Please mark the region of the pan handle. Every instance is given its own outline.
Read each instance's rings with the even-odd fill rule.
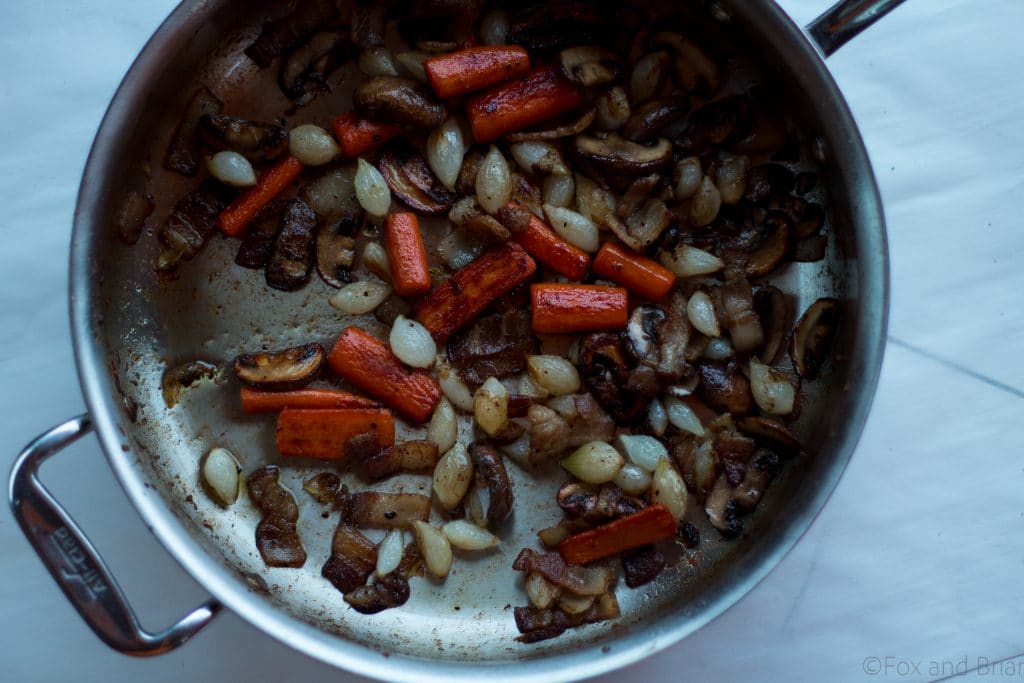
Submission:
[[[853,38],[904,2],[904,0],[841,0],[806,27],[808,33],[826,57],[831,55]]]
[[[42,462],[91,431],[93,425],[86,414],[67,421],[47,431],[28,444],[15,461],[9,481],[9,501],[16,520],[57,583],[93,631],[112,648],[124,654],[139,656],[159,655],[178,647],[206,625],[221,608],[215,600],[208,601],[162,632],[150,633],[141,627],[135,615],[105,564],[85,535],[38,479],[38,469]]]

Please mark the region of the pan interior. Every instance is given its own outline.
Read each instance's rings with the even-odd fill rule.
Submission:
[[[731,9],[730,29],[740,36],[767,89],[773,89],[801,115],[807,143],[823,151],[822,184],[830,194],[828,230],[831,238],[825,262],[793,265],[770,280],[788,294],[792,310],[801,311],[820,296],[835,296],[843,302],[842,330],[832,362],[821,379],[806,386],[798,430],[808,453],[789,464],[747,525],[747,534],[738,542],[724,542],[703,522],[701,553],[684,558],[644,590],[616,589],[624,617],[616,622],[586,627],[541,644],[525,646],[512,641],[516,633],[510,606],[526,604],[521,579],[511,571],[511,561],[522,546],[537,547],[535,532],[561,518],[552,496],[562,478],[555,468],[537,474],[509,464],[517,495],[517,508],[497,553],[458,558],[446,582],[413,579],[411,600],[404,607],[367,617],[350,610],[320,573],[338,517],[302,492],[302,479],[326,468],[310,461],[282,466],[282,480],[300,503],[300,533],[309,556],[304,569],[266,569],[256,551],[253,533],[259,515],[245,495],[227,511],[214,505],[198,485],[198,459],[216,445],[230,449],[246,471],[281,460],[274,451],[272,418],[243,415],[225,361],[242,352],[316,340],[329,348],[340,329],[355,322],[381,332],[378,322],[347,319],[326,303],[332,291],[315,275],[303,291],[285,294],[266,288],[262,272],[242,269],[232,263],[237,243],[215,236],[198,258],[183,264],[175,278],[157,277],[151,267],[159,251],[155,231],[172,207],[195,183],[160,168],[164,149],[187,99],[203,83],[225,101],[225,113],[273,120],[290,106],[275,83],[276,67],[261,71],[241,53],[278,3],[186,2],[177,10],[128,77],[107,118],[83,184],[83,201],[76,216],[76,287],[85,288],[82,306],[72,302],[78,324],[80,361],[103,367],[102,389],[90,397],[117,407],[112,417],[124,435],[106,446],[112,458],[158,493],[183,530],[237,578],[238,589],[321,630],[389,655],[470,663],[511,662],[639,642],[640,627],[672,628],[706,621],[749,587],[802,531],[841,473],[865,416],[875,380],[884,313],[884,252],[880,252],[882,226],[869,168],[830,159],[844,145],[864,154],[842,106],[806,48],[777,49],[794,32],[774,6],[757,10]],[[327,121],[349,108],[355,73],[347,66],[331,76],[332,93],[287,116],[287,125]],[[114,219],[128,191],[151,191],[158,206],[137,246],[119,243]],[[226,371],[185,391],[176,407],[167,407],[160,387],[165,369],[196,358],[220,364]],[[377,489],[429,493],[429,476],[407,476],[372,486]],[[367,487],[348,473],[342,476],[355,491]],[[827,96],[810,97],[807,88],[815,83]],[[705,520],[694,503],[689,519]],[[819,125],[839,111],[834,126]],[[877,281],[865,289],[865,274]],[[107,161],[100,174],[95,159]]]

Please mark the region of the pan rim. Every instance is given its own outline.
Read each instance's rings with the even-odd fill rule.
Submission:
[[[576,680],[616,670],[669,647],[714,620],[760,583],[784,558],[813,523],[840,480],[866,422],[878,382],[885,345],[890,284],[887,242],[880,194],[865,146],[848,106],[817,50],[774,0],[743,9],[753,21],[778,33],[768,39],[787,44],[794,57],[811,67],[801,78],[818,83],[825,96],[821,104],[835,114],[833,129],[846,133],[847,171],[856,182],[855,222],[866,229],[858,230],[858,327],[851,367],[863,386],[853,399],[833,461],[825,477],[784,525],[774,542],[744,558],[743,571],[723,572],[721,589],[692,617],[669,614],[610,643],[608,651],[599,643],[565,653],[497,664],[444,662],[393,654],[387,656],[366,646],[327,633],[256,597],[239,576],[208,553],[173,513],[157,490],[149,487],[132,451],[123,452],[122,419],[111,398],[115,384],[107,369],[105,353],[91,305],[97,299],[93,255],[100,247],[96,216],[104,200],[105,170],[117,151],[117,130],[145,96],[146,73],[162,64],[174,36],[195,31],[215,3],[210,0],[185,0],[169,14],[136,58],[115,93],[101,123],[87,159],[75,207],[70,256],[69,303],[75,359],[83,395],[105,455],[120,484],[151,531],[187,573],[232,611],[270,636],[332,666],[383,680],[438,682],[479,677],[483,668],[493,680],[539,681]]]

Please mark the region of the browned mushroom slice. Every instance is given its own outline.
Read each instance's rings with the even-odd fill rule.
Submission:
[[[801,198],[788,195],[774,196],[769,203],[769,208],[783,212],[792,221],[795,236],[799,239],[803,239],[818,233],[823,225],[825,217],[824,211],[821,206],[815,203],[810,203]]]
[[[712,102],[695,111],[690,117],[691,125],[695,129],[700,138],[717,145],[725,142],[744,130],[749,122],[750,110],[750,102],[748,98],[743,96],[734,96]]]
[[[316,243],[316,270],[325,283],[332,287],[339,288],[352,281],[350,270],[355,260],[355,240],[350,236],[338,233],[338,228],[325,224],[318,229]]]
[[[529,312],[522,310],[513,310],[483,317],[470,327],[454,335],[448,342],[447,351],[449,360],[458,368],[464,381],[472,385],[479,385],[492,376],[500,378],[525,371],[527,355],[538,352],[539,342],[532,332]]]
[[[736,427],[742,432],[752,437],[759,443],[767,445],[785,455],[797,455],[800,450],[800,444],[788,428],[776,421],[765,417],[755,416],[747,416],[736,421]]]
[[[743,532],[743,522],[739,515],[741,511],[738,504],[733,499],[734,488],[728,484],[724,476],[720,476],[708,496],[705,503],[705,511],[710,522],[725,537],[735,537]]]
[[[561,119],[556,120],[554,124],[547,124],[552,127],[536,130],[529,130],[513,133],[505,137],[509,143],[519,142],[555,140],[579,134],[588,128],[593,122],[596,117],[596,108],[588,108],[581,113],[569,115]]]
[[[552,607],[541,609],[533,607],[514,607],[514,614],[517,627],[521,634],[515,640],[525,643],[533,643],[560,636],[566,629],[616,618],[620,615],[619,605],[613,593],[604,593],[596,598],[591,606],[581,613],[569,614],[562,610]]]
[[[825,258],[828,244],[828,239],[827,235],[817,234],[797,241],[793,248],[792,259],[795,262],[815,262],[820,261]]]
[[[412,79],[392,76],[377,76],[361,84],[354,92],[353,101],[356,108],[362,115],[370,119],[419,128],[432,128],[440,125],[445,119],[447,115],[445,107],[434,99],[424,85]]]
[[[507,39],[509,43],[521,45],[531,52],[547,52],[575,45],[603,44],[608,31],[607,19],[592,4],[573,1],[557,1],[528,5],[528,8],[513,15]]]
[[[404,442],[393,447],[383,449],[377,448],[372,450],[369,457],[359,459],[355,466],[364,478],[371,480],[379,480],[401,472],[420,472],[432,470],[437,463],[439,456],[437,444],[424,440],[413,440]],[[357,447],[357,451],[362,450]]]
[[[155,204],[151,195],[132,191],[126,194],[117,216],[117,231],[119,239],[125,244],[130,245],[136,244],[148,219],[152,214],[155,208]]]
[[[512,514],[513,500],[513,487],[500,454],[489,446],[478,442],[470,445],[468,450],[474,466],[474,489],[482,499],[485,490],[487,503],[484,510],[478,511],[484,513],[482,521],[489,525],[496,525],[507,519]]]
[[[744,271],[748,278],[757,278],[767,275],[779,267],[789,250],[791,233],[790,223],[786,216],[778,212],[770,212],[763,225],[764,236],[758,247],[747,256]]]
[[[795,176],[787,167],[778,164],[770,163],[752,168],[748,174],[745,197],[748,201],[758,204],[766,203],[774,197],[787,194],[792,190],[795,182]]]
[[[747,133],[733,145],[734,152],[754,156],[775,152],[785,147],[788,143],[786,126],[783,120],[777,113],[759,105],[759,100],[754,100],[753,109]]]
[[[405,493],[390,493],[366,491],[352,494],[342,502],[343,518],[356,527],[386,528],[387,529],[408,527],[414,520],[427,521],[430,513],[430,498],[421,494]]]
[[[621,59],[613,51],[597,46],[578,46],[562,50],[558,57],[563,70],[568,77],[589,88],[607,85],[617,80],[621,77],[623,70]]]
[[[274,59],[290,49],[307,36],[336,18],[337,10],[332,0],[310,0],[298,4],[293,12],[273,21],[266,23],[256,41],[244,51],[261,69],[269,66]]]
[[[596,333],[585,338],[581,344],[579,364],[580,375],[599,402],[615,419],[622,422],[632,422],[646,412],[648,400],[644,397],[631,390],[627,385],[631,370],[620,337],[612,333]]]
[[[166,370],[163,375],[161,381],[162,394],[166,405],[170,408],[177,404],[184,390],[201,381],[213,379],[217,374],[220,368],[216,364],[200,360],[192,360]]]
[[[831,298],[821,298],[814,302],[801,317],[796,326],[790,340],[789,351],[794,367],[801,377],[811,380],[815,379],[824,363],[834,341],[838,320],[838,300]]]
[[[423,158],[418,153],[410,152],[403,158],[390,151],[384,151],[381,156],[378,166],[389,187],[399,200],[411,208],[419,212],[430,215],[437,215],[447,212],[454,204],[454,195],[445,188],[433,174]]]
[[[687,98],[680,96],[668,96],[656,98],[646,103],[634,111],[621,130],[621,135],[628,140],[639,142],[644,142],[656,138],[659,132],[685,115],[689,108],[689,103]]]
[[[711,407],[722,412],[729,412],[736,416],[747,414],[753,409],[753,401],[749,381],[739,371],[734,364],[725,364],[713,361],[705,360],[698,365],[698,370],[701,381],[698,387],[698,395]]]
[[[621,561],[626,585],[630,588],[637,588],[654,580],[666,566],[666,557],[652,545],[646,545],[622,554]]]
[[[694,360],[697,354],[691,351],[691,325],[688,318],[686,297],[679,291],[673,293],[666,307],[667,316],[659,331],[660,348],[658,361],[655,369],[661,381],[667,383],[677,382],[684,378],[690,371],[689,363]]]
[[[660,329],[666,318],[666,313],[661,307],[651,304],[644,304],[636,307],[630,315],[625,329],[622,333],[625,341],[625,348],[636,361],[652,367],[657,365],[660,355]]]
[[[408,581],[403,577],[393,572],[381,578],[371,585],[363,585],[346,594],[343,600],[357,611],[363,614],[374,614],[384,610],[400,606],[406,603],[410,596],[410,587]]]
[[[760,321],[754,308],[753,295],[750,283],[744,278],[731,278],[721,287],[722,305],[725,320],[733,347],[737,352],[744,353],[753,351],[761,347],[764,342],[764,332]]]
[[[282,64],[279,76],[279,84],[284,94],[301,106],[307,104],[315,97],[328,92],[327,78],[332,70],[340,64],[340,49],[348,43],[348,36],[340,31],[324,31],[313,35],[309,40],[291,53]]]
[[[262,513],[262,517],[256,528],[255,534],[257,547],[266,565],[272,567],[289,567],[296,568],[304,565],[306,558],[297,530],[297,524],[299,509],[292,494],[279,483],[279,467],[269,465],[254,471],[247,477],[247,487],[249,495],[255,505]]]
[[[166,152],[163,164],[164,168],[190,177],[195,175],[202,159],[199,140],[197,133],[201,119],[205,116],[219,114],[223,106],[222,101],[205,86],[195,92],[187,104]]]
[[[761,324],[765,340],[759,355],[762,362],[769,365],[773,363],[784,342],[787,327],[788,315],[788,309],[785,296],[777,287],[765,285],[759,288],[754,296],[754,310]]]
[[[346,594],[364,585],[375,567],[377,559],[377,546],[357,530],[344,521],[341,520],[333,536],[331,547],[331,555],[322,568],[321,574],[340,591]]]
[[[264,207],[250,224],[236,254],[235,262],[240,266],[252,269],[262,269],[267,265],[274,248],[281,226],[282,214],[289,204],[289,200],[274,200]]]
[[[612,484],[606,484],[597,489],[577,481],[568,481],[560,487],[556,495],[557,502],[570,519],[579,519],[590,524],[600,524],[643,509],[645,505],[642,501],[626,495],[620,488]]]
[[[721,465],[722,472],[729,484],[735,486],[742,482],[748,463],[754,455],[757,446],[753,440],[730,429],[726,429],[718,433],[713,442],[713,448],[716,456]]]
[[[759,449],[746,469],[742,481],[736,485],[732,498],[735,503],[747,510],[753,509],[761,499],[771,482],[778,473],[780,468],[780,460],[778,454],[766,449]]]
[[[274,352],[260,353],[246,353],[238,356],[234,362],[234,371],[239,380],[246,385],[266,389],[286,389],[304,386],[314,379],[321,369],[325,356],[324,348],[318,343],[310,343]]]
[[[341,483],[340,477],[336,474],[332,472],[322,472],[306,479],[303,483],[303,489],[313,497],[317,502],[322,504],[334,502]]]
[[[600,134],[596,135],[580,135],[575,138],[574,149],[576,156],[588,165],[610,175],[632,177],[664,172],[671,165],[672,155],[672,144],[667,140],[659,137],[652,145],[645,145],[627,140],[615,134]]]
[[[315,242],[314,234],[317,224],[316,214],[301,200],[293,199],[286,208],[281,219],[281,228],[276,241],[274,250],[266,266],[266,282],[270,287],[285,291],[293,291],[308,283],[314,259]]]
[[[167,250],[158,260],[157,265],[158,270],[166,270],[175,268],[180,260],[189,260],[202,250],[211,234],[216,230],[218,216],[228,203],[229,192],[223,185],[207,180],[196,190],[190,193],[176,203],[158,235]]]
[[[651,37],[651,45],[661,45],[671,48],[675,54],[674,66],[678,82],[688,92],[699,91],[710,94],[717,92],[722,84],[722,69],[710,54],[692,41],[675,32],[660,32]]]
[[[200,120],[199,133],[204,144],[213,151],[230,150],[241,154],[252,161],[264,161],[276,158],[288,148],[288,136],[284,126],[225,115],[206,115]]]

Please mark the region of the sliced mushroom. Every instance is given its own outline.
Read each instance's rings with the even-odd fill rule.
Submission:
[[[754,167],[749,171],[745,196],[748,201],[758,204],[764,204],[774,197],[787,194],[792,190],[795,182],[795,175],[787,167],[774,163],[770,163]]]
[[[362,614],[375,614],[386,609],[397,607],[406,603],[410,596],[410,587],[407,579],[396,572],[391,572],[370,585],[365,585],[358,587],[345,595],[343,600],[354,609]]]
[[[793,248],[792,259],[795,262],[815,262],[820,261],[825,258],[827,249],[828,241],[828,236],[819,234],[797,241]]]
[[[747,510],[753,509],[761,499],[768,487],[780,470],[780,457],[775,453],[766,449],[759,449],[746,469],[742,480],[736,487],[732,497],[734,503]]]
[[[743,523],[740,518],[738,506],[733,500],[733,489],[726,480],[724,476],[720,476],[706,499],[705,510],[710,523],[726,537],[735,537],[743,532]]]
[[[214,379],[220,369],[216,364],[200,360],[192,360],[166,370],[161,379],[161,387],[164,400],[168,408],[174,407],[178,402],[184,390],[201,381]]]
[[[652,545],[645,545],[622,554],[621,561],[625,582],[628,588],[637,588],[654,580],[666,566],[666,557]]]
[[[769,418],[758,416],[747,416],[736,421],[736,427],[742,432],[753,438],[759,443],[766,445],[786,455],[797,455],[800,450],[799,440],[782,424]]]
[[[328,91],[327,77],[340,61],[339,49],[348,42],[348,36],[340,31],[323,31],[315,34],[305,43],[293,51],[282,64],[279,76],[279,84],[284,94],[301,106],[307,104],[314,98]]]
[[[722,84],[722,70],[713,58],[705,51],[692,41],[675,32],[660,32],[651,37],[651,44],[656,45],[663,45],[672,49],[677,57],[674,61],[676,77],[682,87],[689,92],[697,91],[712,94],[718,91]]]
[[[361,114],[371,119],[419,128],[436,128],[447,118],[447,112],[443,105],[435,101],[424,85],[412,79],[389,76],[379,76],[370,79],[359,86],[355,91],[353,97],[354,105]]]
[[[175,268],[180,260],[189,260],[199,253],[207,243],[209,236],[216,230],[219,213],[228,205],[229,193],[225,186],[207,179],[200,187],[177,202],[158,233],[159,240],[167,249],[157,261],[157,270],[169,270]]]
[[[589,524],[601,524],[638,511],[646,505],[641,500],[627,495],[615,484],[603,484],[598,488],[573,480],[565,483],[559,488],[556,497],[558,503],[568,518],[580,520]]]
[[[772,212],[766,217],[763,227],[765,234],[759,246],[746,257],[744,271],[748,278],[757,278],[767,275],[776,269],[783,261],[790,247],[791,229],[789,220],[781,212]]]
[[[336,500],[336,495],[341,485],[341,480],[339,476],[332,472],[321,472],[310,477],[303,482],[303,489],[312,496],[314,500],[321,504],[333,502]]]
[[[761,323],[765,340],[758,357],[766,364],[772,364],[783,344],[788,317],[788,309],[785,297],[779,289],[770,285],[764,285],[759,288],[754,296],[754,309]]]
[[[265,206],[253,220],[250,224],[236,254],[235,263],[243,267],[253,269],[260,269],[264,268],[272,255],[277,238],[280,231],[282,214],[289,204],[289,200],[274,200]]]
[[[554,140],[579,134],[588,128],[593,122],[596,117],[596,108],[589,108],[578,114],[574,114],[556,121],[554,124],[548,123],[551,127],[538,130],[530,130],[509,134],[506,138],[510,143]]]
[[[305,37],[334,20],[338,11],[333,0],[311,0],[297,4],[293,12],[264,25],[260,34],[253,44],[245,49],[245,53],[261,68],[266,68],[274,59],[290,49]]]
[[[605,48],[594,46],[579,46],[562,50],[559,56],[561,65],[566,75],[586,87],[591,88],[606,85],[618,80],[622,74],[622,62],[614,52]]]
[[[194,176],[199,168],[200,162],[202,161],[198,139],[196,133],[201,120],[206,116],[219,114],[223,106],[223,102],[204,86],[195,92],[186,106],[166,152],[163,164],[164,168],[188,176]]]
[[[789,351],[794,368],[801,377],[811,380],[816,378],[827,357],[835,338],[838,321],[838,300],[831,298],[821,298],[814,302],[800,318],[790,340]]]
[[[267,389],[286,389],[304,386],[313,380],[321,369],[325,356],[324,348],[318,343],[310,343],[273,352],[261,353],[248,353],[240,355],[234,361],[234,372],[240,381],[249,386]]]
[[[660,346],[658,362],[655,368],[660,380],[667,383],[678,382],[692,370],[687,363],[695,359],[696,355],[692,353],[690,348],[691,326],[688,318],[686,297],[677,291],[671,296],[666,307],[667,316],[659,331]]]
[[[629,318],[623,334],[626,344],[626,349],[637,362],[653,367],[657,366],[660,355],[660,337],[661,327],[667,317],[665,312],[661,307],[650,304],[643,304],[635,308]]]
[[[698,395],[713,408],[722,412],[728,412],[735,416],[748,414],[754,406],[749,382],[745,376],[740,373],[734,363],[727,364],[703,359],[697,366],[701,382],[698,387]]]
[[[636,251],[644,251],[658,240],[663,232],[668,228],[672,220],[672,213],[661,199],[651,197],[645,200],[636,210],[631,212],[625,219],[623,228],[619,228],[617,223],[612,223],[611,229],[622,241]]]
[[[354,262],[355,254],[355,241],[352,237],[338,233],[337,229],[329,225],[323,225],[318,229],[316,247],[316,265],[317,271],[326,284],[332,287],[340,288],[352,281],[350,270]]]
[[[669,125],[683,117],[689,109],[689,103],[687,98],[680,96],[669,96],[656,98],[644,104],[634,111],[621,130],[621,134],[625,139],[637,142],[645,142],[657,137],[658,133]]]
[[[646,413],[649,396],[645,397],[628,386],[632,368],[629,364],[619,336],[611,333],[597,333],[586,337],[581,344],[579,365],[580,375],[590,388],[600,404],[619,422],[632,422]]]
[[[478,492],[486,491],[487,504],[484,513],[484,518],[488,526],[500,524],[511,515],[513,506],[513,488],[501,456],[496,450],[482,443],[478,442],[470,445],[468,451],[474,465],[474,490]]]
[[[390,150],[382,153],[378,166],[391,191],[405,204],[416,211],[430,215],[444,214],[453,207],[455,197],[433,174],[423,157],[412,151],[407,151],[403,159]]]
[[[253,472],[247,477],[247,487],[250,499],[262,513],[262,517],[256,528],[256,541],[257,547],[266,565],[270,567],[302,567],[306,560],[306,553],[302,546],[297,529],[299,509],[293,495],[279,483],[279,468],[270,464]]]
[[[281,221],[281,228],[276,240],[275,247],[266,267],[266,282],[270,287],[285,291],[292,291],[301,287],[308,282],[313,263],[315,246],[314,234],[317,224],[316,214],[302,200],[292,199],[284,210]]]
[[[721,466],[722,472],[728,483],[732,486],[738,485],[743,479],[748,464],[751,460],[756,450],[756,445],[753,440],[742,435],[732,429],[728,428],[717,433],[712,445],[715,454]]]
[[[693,113],[690,118],[692,128],[699,139],[718,145],[726,142],[739,132],[744,130],[749,120],[750,112],[750,100],[744,96],[734,96],[714,101],[705,105]]]
[[[769,208],[783,212],[792,222],[796,239],[804,239],[816,234],[820,231],[824,223],[825,215],[821,206],[815,203],[810,203],[801,198],[788,195],[774,196],[769,203]]]
[[[627,140],[615,134],[577,135],[574,144],[575,154],[584,162],[608,174],[631,177],[663,172],[671,165],[672,155],[672,145],[667,139],[659,138],[651,145],[645,145]]]
[[[279,156],[288,148],[288,135],[284,126],[225,115],[206,115],[199,122],[199,135],[206,146],[215,151],[230,150],[241,154],[252,161],[267,161]]]

